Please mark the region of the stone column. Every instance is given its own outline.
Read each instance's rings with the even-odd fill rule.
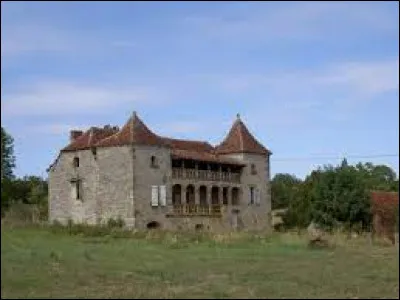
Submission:
[[[232,205],[232,188],[233,187],[229,186],[228,185],[227,192],[228,206],[231,205]]]

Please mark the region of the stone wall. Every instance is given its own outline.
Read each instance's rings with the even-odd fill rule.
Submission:
[[[172,175],[170,151],[169,149],[161,147],[139,146],[135,146],[135,150],[133,158],[135,163],[134,178],[134,189],[136,228],[141,229],[145,229],[149,222],[155,221],[161,224],[165,225],[166,221],[166,215],[168,208],[160,206],[156,207],[151,206],[151,193],[152,186],[160,186],[165,185],[167,192],[167,203],[171,203],[171,179]],[[155,157],[156,168],[151,166],[151,157]]]
[[[75,152],[62,152],[57,162],[49,172],[49,218],[50,222],[57,220],[65,224],[70,219],[75,222],[86,222],[92,224],[96,222],[96,191],[97,165],[92,153],[89,149]],[[71,180],[81,178],[81,200],[76,200],[73,191],[73,184]],[[75,158],[79,158],[79,167],[75,168],[73,162]]]
[[[49,172],[49,222],[56,220],[65,223],[70,219],[76,223],[84,222],[90,224],[95,224],[109,219],[121,217],[129,224],[133,226],[134,221],[133,214],[132,154],[130,147],[114,147],[110,148],[98,148],[95,156],[91,150],[82,150],[74,152],[62,152],[57,162]],[[79,200],[74,198],[73,191],[73,183],[70,182],[73,178],[77,178],[81,179],[81,196]],[[74,167],[73,162],[75,157],[79,158],[79,167]]]
[[[96,155],[90,149],[74,152],[63,152],[49,174],[49,211],[50,221],[57,219],[65,224],[69,218],[76,222],[82,222],[93,224],[104,222],[111,218],[122,218],[128,226],[143,229],[151,222],[159,222],[164,229],[195,229],[197,224],[201,224],[206,229],[217,231],[229,231],[236,228],[244,230],[267,230],[271,228],[271,203],[269,181],[269,157],[258,155],[244,154],[226,155],[246,164],[242,172],[240,184],[221,182],[202,181],[179,179],[172,179],[171,158],[169,149],[161,147],[139,146],[97,148]],[[222,218],[208,217],[168,217],[172,203],[172,185],[176,183],[181,183],[184,187],[191,183],[196,187],[196,203],[199,203],[198,187],[204,184],[209,192],[212,186],[229,187],[239,186],[241,191],[239,205],[231,205],[223,206]],[[151,202],[152,186],[162,186],[166,186],[167,206],[152,207]],[[75,177],[82,178],[82,200],[75,200],[72,194],[72,185],[70,181]],[[250,204],[250,185],[260,189],[260,204]],[[80,163],[79,168],[74,168],[73,163],[74,157],[79,157]],[[252,174],[251,164],[255,164],[256,174]],[[154,157],[156,166],[152,166],[152,157]]]
[[[135,205],[133,191],[133,174],[134,162],[132,159],[132,147],[128,146],[116,147],[98,148],[97,153],[97,162],[99,171],[97,188],[98,210],[98,222],[105,222],[111,218],[115,219],[122,218],[129,227],[134,227],[134,213]]]
[[[238,218],[239,222],[242,222],[242,226],[244,230],[271,230],[272,226],[271,222],[272,218],[271,213],[271,207],[269,163],[269,156],[253,154],[230,154],[225,156],[247,164],[242,170],[241,181],[241,203],[237,209],[239,209]],[[260,205],[250,203],[250,186],[257,187],[260,191]],[[252,163],[255,166],[256,174],[252,174]]]

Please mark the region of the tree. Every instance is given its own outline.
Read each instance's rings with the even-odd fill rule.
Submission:
[[[350,230],[356,229],[359,225],[364,229],[368,229],[371,219],[370,208],[370,198],[368,194],[370,188],[382,186],[393,188],[396,182],[394,172],[392,173],[390,168],[379,166],[379,168],[369,163],[365,164],[359,164],[355,167],[348,164],[344,159],[341,164],[337,166],[328,165],[311,172],[300,185],[293,190],[288,208],[283,218],[286,227],[305,227],[312,221],[316,222],[325,229],[330,230],[340,226]],[[276,191],[281,192],[277,188]]]
[[[11,201],[12,192],[11,189],[12,181],[14,178],[13,169],[15,166],[15,161],[13,145],[13,139],[6,131],[2,126],[1,129],[1,211],[3,216],[4,210],[8,207]]]
[[[271,182],[271,187],[272,209],[284,208],[288,208],[290,202],[294,200],[295,194],[297,189],[301,183],[301,180],[297,178],[293,175],[287,174],[276,174]]]
[[[356,166],[357,170],[367,186],[367,189],[371,190],[394,191],[398,191],[398,180],[396,180],[396,173],[390,167],[383,165],[374,165],[371,163],[367,163],[363,164],[359,162]]]
[[[1,129],[1,180],[6,179],[13,179],[14,177],[13,170],[15,167],[15,161],[13,143],[14,142],[12,137],[6,131],[2,126]]]

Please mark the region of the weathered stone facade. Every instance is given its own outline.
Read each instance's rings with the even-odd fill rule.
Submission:
[[[205,142],[175,140],[160,137],[151,132],[135,114],[121,130],[107,127],[108,133],[96,128],[80,134],[75,131],[71,132],[71,143],[61,151],[59,156],[49,169],[49,216],[50,222],[57,220],[65,224],[69,219],[77,223],[99,224],[111,218],[124,220],[126,225],[131,228],[144,229],[153,226],[174,230],[203,228],[218,232],[236,230],[269,230],[271,226],[271,208],[269,162],[270,152],[256,141],[238,117],[225,141],[215,148]]]

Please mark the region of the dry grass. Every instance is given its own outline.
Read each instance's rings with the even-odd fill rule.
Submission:
[[[180,234],[165,232],[153,232],[148,234],[139,232],[128,234],[116,231],[102,236],[86,236],[41,228],[7,228],[2,228],[1,263],[1,274],[2,298],[53,298],[57,297],[66,298],[76,297],[93,298],[294,298],[398,298],[399,285],[398,248],[371,242],[364,236],[352,239],[338,234],[330,238],[330,247],[323,249],[309,249],[304,234],[286,233],[267,236],[244,233],[234,233],[226,235],[196,234],[192,233]]]

